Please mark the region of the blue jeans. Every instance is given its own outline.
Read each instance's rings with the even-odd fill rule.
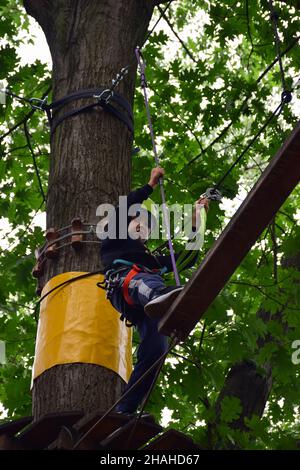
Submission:
[[[130,281],[128,290],[130,295],[134,302],[135,306],[130,306],[123,297],[122,290],[122,286],[127,272],[121,276],[119,284],[114,290],[113,294],[110,300],[115,309],[119,311],[129,321],[136,327],[140,337],[140,344],[137,351],[137,361],[128,383],[122,393],[127,391],[146,371],[167,349],[168,345],[167,337],[158,333],[158,321],[150,318],[144,313],[144,305],[150,301],[165,285],[162,277],[157,274],[139,273]],[[136,411],[152,384],[157,370],[156,366],[142,381],[139,385],[132,390],[116,407],[117,411],[132,413]]]

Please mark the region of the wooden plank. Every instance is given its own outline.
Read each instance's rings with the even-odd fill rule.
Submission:
[[[101,420],[100,419],[104,413],[99,413],[99,412],[89,417],[85,417],[74,426],[74,429],[78,432],[80,432],[81,436],[88,432],[87,436],[82,439],[82,441],[79,437],[80,443],[77,447],[78,450],[89,450],[96,449],[99,445],[100,441],[104,440],[111,434],[125,425],[131,420],[127,415],[112,412],[107,416]],[[95,425],[96,426],[92,429],[91,428]],[[89,432],[89,428],[91,431]]]
[[[6,434],[1,434],[0,437],[0,451],[3,450],[27,450],[27,447],[23,444],[16,438],[12,436],[10,436]]]
[[[74,431],[80,433],[81,436],[88,432],[88,435],[83,438],[79,437],[80,444],[75,447],[79,450],[84,450],[99,448],[99,443],[105,440],[108,436],[112,435],[115,431],[119,430],[128,423],[132,421],[132,416],[118,413],[112,412],[102,420],[101,419],[105,412],[101,412],[97,412],[84,417],[77,423],[73,427]],[[150,415],[146,418],[142,418],[143,423],[146,421],[155,425],[155,419]]]
[[[154,423],[146,421],[147,420],[140,419],[137,424],[134,418],[125,425],[118,429],[99,444],[101,449],[110,450],[136,450],[147,443],[151,439],[162,431],[162,427]],[[134,428],[133,435],[132,433],[133,427]]]
[[[154,440],[149,444],[141,449],[142,451],[155,450],[200,450],[200,447],[193,442],[193,440],[182,433],[176,430],[170,429]]]
[[[73,447],[76,441],[79,437],[78,433],[74,430],[74,427],[70,426],[68,427],[64,425],[60,428],[57,439],[54,440],[47,448],[47,450],[72,450]]]
[[[18,437],[18,441],[32,449],[43,449],[48,446],[51,442],[55,440],[60,430],[63,425],[70,426],[77,421],[82,417],[82,412],[64,412],[60,413],[46,414],[38,420],[32,422],[25,431],[21,433]]]
[[[263,173],[258,181],[212,248],[174,303],[159,322],[159,332],[165,335],[170,335],[174,332],[180,340],[184,340],[188,335],[227,282],[255,242],[300,180],[300,122],[294,130]]]
[[[112,427],[112,431],[118,427],[127,423],[130,419],[130,417],[124,414],[112,412],[101,421],[99,423],[98,422],[102,417],[105,413],[105,411],[98,411],[88,415],[84,417],[74,425],[74,428],[82,434],[86,432],[96,423],[99,425],[99,431],[97,431],[97,425],[91,433],[95,432],[95,435],[97,435],[97,439],[100,436],[101,430],[103,427],[103,423],[106,421],[105,427],[109,428]]]
[[[12,436],[19,432],[29,424],[31,423],[33,419],[32,416],[27,416],[29,417],[24,417],[19,419],[7,422],[0,425],[0,435],[4,434],[8,436]]]

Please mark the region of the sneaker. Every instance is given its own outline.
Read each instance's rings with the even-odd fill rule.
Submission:
[[[153,299],[144,306],[144,311],[150,318],[155,319],[161,319],[166,312],[179,294],[183,290],[184,286],[170,286],[160,290],[160,294]]]

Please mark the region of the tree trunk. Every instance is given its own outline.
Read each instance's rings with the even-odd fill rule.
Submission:
[[[262,417],[269,396],[271,392],[273,380],[272,379],[272,368],[270,363],[264,364],[265,373],[263,374],[257,370],[255,362],[247,359],[232,366],[227,375],[223,388],[218,397],[216,405],[216,411],[217,419],[215,425],[219,420],[222,400],[227,396],[239,398],[241,404],[242,410],[238,419],[228,425],[234,429],[238,429],[242,431],[247,431],[248,429],[244,421],[245,417],[250,418],[254,415]],[[292,267],[300,271],[300,252],[294,255],[282,259],[282,267]],[[259,310],[256,315],[266,322],[271,318],[274,320],[282,321],[282,312],[280,311],[272,315],[263,310]],[[275,340],[268,334],[264,339],[260,338],[257,343],[259,348],[262,348],[265,344]],[[284,321],[283,325],[286,330],[288,326]]]
[[[125,0],[24,0],[26,11],[36,19],[46,35],[53,61],[53,101],[75,91],[103,86],[110,87],[111,82],[124,66],[131,64],[128,75],[120,84],[117,91],[133,105],[136,69],[134,58],[134,49],[144,38],[156,1]],[[123,123],[98,107],[94,111],[77,115],[66,120],[57,128],[51,139],[51,154],[47,203],[47,228],[54,227],[60,228],[69,225],[75,216],[79,216],[87,223],[97,223],[96,208],[101,203],[117,203],[119,195],[129,193],[131,171],[132,135]],[[33,413],[36,418],[48,412],[81,409],[86,412],[96,409],[107,409],[120,396],[122,380],[117,374],[100,366],[89,364],[68,364],[56,366],[46,371],[33,382]],[[81,251],[75,251],[69,246],[60,250],[58,260],[47,261],[42,281],[43,285],[54,276],[64,272],[77,271],[89,272],[101,268],[98,244],[86,244]],[[63,107],[57,117],[75,108],[85,105],[88,101],[78,100]]]

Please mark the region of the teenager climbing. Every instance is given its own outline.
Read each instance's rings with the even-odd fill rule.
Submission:
[[[123,219],[126,225],[124,238],[124,227],[120,227],[119,218],[120,206],[116,210],[114,237],[108,237],[102,241],[101,250],[101,257],[106,277],[106,284],[107,296],[116,310],[121,313],[121,319],[135,326],[140,336],[140,344],[137,351],[137,361],[124,392],[134,384],[145,372],[167,349],[168,344],[167,338],[158,332],[158,321],[184,287],[178,286],[166,286],[161,273],[173,271],[171,257],[167,255],[154,256],[150,253],[145,244],[157,221],[151,212],[148,198],[164,173],[164,168],[157,167],[152,170],[149,182],[141,188],[130,193],[127,197],[126,214]],[[156,368],[118,404],[117,411],[128,414],[134,413],[146,394],[152,383],[156,372]],[[196,202],[193,212],[192,220],[193,232],[197,231],[196,223],[198,219],[197,213],[202,203],[208,212],[209,201],[207,198],[201,198]],[[194,265],[198,257],[198,250],[186,266],[188,268]],[[138,210],[132,210],[134,204],[138,204]],[[175,253],[175,260],[179,257],[180,253]]]

